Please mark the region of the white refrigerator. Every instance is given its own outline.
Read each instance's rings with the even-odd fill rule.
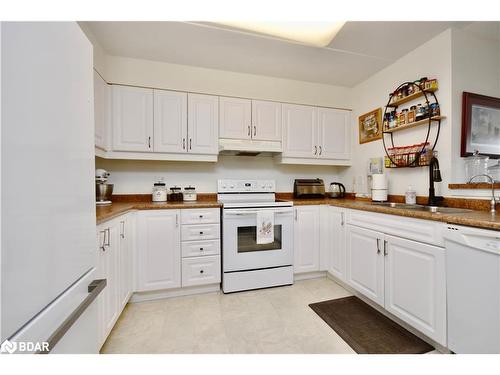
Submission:
[[[76,22],[32,22],[26,23],[2,22],[0,31],[1,83],[1,198],[0,339],[2,353],[48,352],[53,353],[98,353],[98,321],[96,297],[105,285],[105,281],[96,280],[96,267],[97,259],[94,180],[93,67],[92,46]]]

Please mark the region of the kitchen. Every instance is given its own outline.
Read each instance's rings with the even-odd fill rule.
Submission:
[[[164,21],[132,22],[84,21],[77,22],[2,22],[2,289],[0,331],[3,351],[39,342],[26,352],[128,354],[346,354],[500,353],[499,217],[499,134],[495,122],[500,104],[500,22],[332,22],[328,41],[318,42],[274,34],[268,29],[253,29],[246,23]],[[37,201],[20,199],[33,190],[37,185]],[[373,47],[385,41],[393,46],[389,51]],[[22,236],[27,223],[38,230]],[[30,96],[18,87],[29,87]]]

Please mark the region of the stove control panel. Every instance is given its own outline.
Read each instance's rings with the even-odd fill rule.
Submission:
[[[218,180],[218,193],[257,193],[261,192],[270,193],[274,193],[276,189],[276,185],[274,180]]]

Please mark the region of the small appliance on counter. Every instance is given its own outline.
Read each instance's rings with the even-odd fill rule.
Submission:
[[[388,193],[388,185],[387,180],[385,174],[373,174],[372,177],[372,201],[384,202],[387,201]]]
[[[197,200],[197,193],[195,187],[194,187],[190,185],[190,186],[184,188],[183,195],[183,201],[188,202],[192,202]]]
[[[329,191],[327,194],[328,197],[333,199],[340,198],[344,198],[346,190],[344,185],[341,183],[335,182],[331,182],[330,185]]]
[[[96,197],[96,205],[108,205],[112,203],[111,198],[113,190],[114,184],[108,184],[107,181],[110,175],[110,173],[103,169],[96,169],[95,173],[95,177],[96,185],[95,183]]]
[[[294,198],[325,198],[325,189],[324,180],[317,178],[319,179],[295,179],[294,184]]]
[[[152,192],[152,201],[155,202],[166,202],[167,200],[167,190],[166,185],[162,178],[161,178],[155,183],[154,184]]]

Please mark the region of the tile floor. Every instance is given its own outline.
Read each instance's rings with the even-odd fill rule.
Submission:
[[[299,281],[290,286],[230,294],[214,293],[174,298],[148,302],[128,304],[111,333],[100,353],[222,353],[253,353],[268,354],[291,353],[355,353],[352,349],[320,318],[309,308],[308,304],[325,300],[349,296],[349,292],[328,278]]]

